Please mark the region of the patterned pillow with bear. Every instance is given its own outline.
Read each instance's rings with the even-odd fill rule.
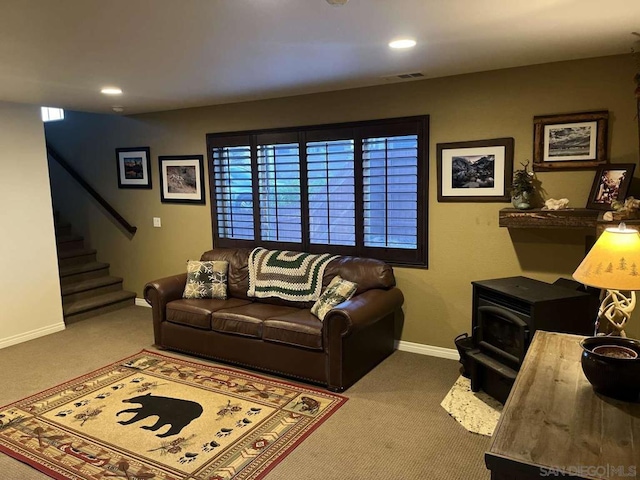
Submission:
[[[183,298],[192,299],[201,299],[205,298],[220,299],[227,299],[227,279],[228,261],[195,261],[189,260],[187,263],[187,278]]]
[[[351,298],[355,293],[357,289],[357,284],[344,279],[339,276],[335,276],[323,292],[320,297],[311,308],[311,313],[317,317],[322,321],[328,312],[337,305]]]

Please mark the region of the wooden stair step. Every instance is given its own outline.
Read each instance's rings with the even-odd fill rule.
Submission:
[[[133,305],[136,295],[135,293],[123,290],[117,291],[82,299],[63,305],[63,313],[66,321],[75,321],[110,311],[130,305]]]
[[[84,292],[98,288],[112,285],[122,283],[123,279],[119,277],[109,276],[108,275],[95,278],[87,279],[61,286],[61,290],[62,296],[65,296]]]

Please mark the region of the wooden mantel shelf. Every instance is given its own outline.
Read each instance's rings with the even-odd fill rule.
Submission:
[[[499,226],[511,228],[567,228],[594,229],[598,226],[599,215],[603,212],[596,210],[580,208],[559,210],[544,210],[540,209],[522,210],[511,208],[505,208],[500,210],[499,215]]]

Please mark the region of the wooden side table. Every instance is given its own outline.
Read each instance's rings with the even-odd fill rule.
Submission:
[[[531,344],[495,431],[489,450],[485,455],[485,462],[493,480],[525,480],[546,478],[603,479],[635,479],[640,477],[640,403],[624,402],[595,394],[591,385],[583,374],[580,361],[582,350],[579,343],[583,336],[537,331]]]

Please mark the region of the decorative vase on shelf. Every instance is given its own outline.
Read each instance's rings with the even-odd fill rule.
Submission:
[[[534,174],[528,170],[529,162],[520,164],[524,167],[521,169],[515,170],[511,187],[511,194],[512,204],[516,209],[525,210],[532,208],[532,202],[534,194]]]
[[[532,207],[530,202],[531,194],[528,192],[523,192],[519,194],[512,196],[512,203],[513,207],[517,209],[524,210],[531,209]]]

